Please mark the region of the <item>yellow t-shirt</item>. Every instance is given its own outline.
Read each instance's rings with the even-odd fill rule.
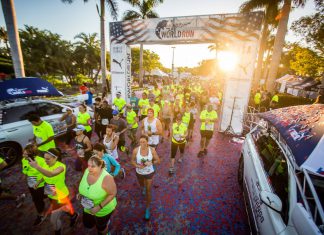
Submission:
[[[255,94],[254,99],[255,104],[257,105],[261,103],[261,92],[260,94],[259,92]]]
[[[154,111],[154,117],[157,118],[160,111],[160,109],[159,105],[155,104],[154,103],[153,108],[150,104],[148,107],[148,108],[152,108]]]
[[[118,109],[119,112],[123,112],[123,108],[126,104],[126,101],[122,98],[116,98],[118,97],[114,98],[113,102],[113,106],[114,104]]]
[[[45,141],[49,138],[55,135],[52,127],[52,125],[45,121],[41,121],[43,122],[38,126],[34,126],[33,124],[33,134],[35,135],[36,139],[36,143],[39,144]],[[56,146],[54,140],[51,141],[38,147],[38,150],[42,151],[46,151],[52,148],[55,148]]]
[[[136,128],[138,127],[138,123],[136,121],[136,116],[137,116],[135,112],[132,110],[131,112],[127,112],[126,121],[127,119],[127,124],[132,125],[132,129]]]
[[[204,130],[208,130],[213,131],[214,129],[214,122],[218,117],[217,112],[213,110],[210,112],[206,111],[208,110],[203,110],[200,115],[200,119],[205,119],[214,120],[212,121],[205,123],[207,122],[201,122],[201,128],[199,129]]]
[[[185,134],[187,130],[187,126],[183,123],[182,122],[179,126],[178,123],[173,123],[172,128],[173,131],[172,142],[177,144],[181,144],[186,142]]]
[[[279,101],[279,96],[277,95],[275,95],[273,96],[271,101],[278,103]]]
[[[147,110],[149,106],[149,100],[147,99],[143,100],[145,99],[140,99],[138,105],[140,109],[142,115],[147,115]]]
[[[89,121],[91,118],[90,114],[86,112],[84,113],[79,112],[77,116],[77,123],[83,125],[84,125],[84,126],[86,130],[86,132],[90,132],[92,129],[90,125],[89,126]]]

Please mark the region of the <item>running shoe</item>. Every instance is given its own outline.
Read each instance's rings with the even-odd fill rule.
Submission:
[[[144,216],[145,220],[149,220],[150,218],[150,212],[149,208],[146,208],[145,213],[145,218]]]
[[[169,173],[172,174],[174,174],[175,170],[174,167],[170,167],[169,169]]]
[[[17,195],[16,204],[16,208],[20,208],[23,204],[26,197],[26,196],[24,193],[22,194],[18,196]]]
[[[126,173],[125,174],[125,169],[123,168],[121,168],[121,176],[120,174],[121,179],[125,179]]]
[[[77,222],[79,215],[79,213],[75,212],[74,215],[71,216],[70,225],[70,227],[73,227]]]
[[[198,155],[196,156],[199,158],[203,157],[204,153],[204,151],[199,151]]]
[[[43,223],[45,220],[47,216],[46,214],[43,216],[38,215],[35,221],[34,222],[33,226],[37,226]]]

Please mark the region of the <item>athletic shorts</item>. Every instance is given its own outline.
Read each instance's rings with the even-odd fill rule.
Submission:
[[[150,144],[149,146],[155,149],[157,149],[157,148],[159,144],[153,145],[155,144]]]
[[[106,228],[109,220],[113,212],[109,213],[109,214],[102,217],[98,217],[94,215],[84,212],[83,213],[83,224],[85,227],[90,229],[96,226],[97,230],[100,231],[104,231]]]
[[[207,140],[208,138],[208,140],[212,138],[213,134],[213,131],[207,130],[200,130],[201,137],[206,137]]]
[[[185,145],[185,143],[178,144],[173,142],[172,140],[171,145],[171,158],[175,158],[175,157],[178,149],[179,147],[180,153],[184,153]]]
[[[142,179],[152,179],[155,173],[156,172],[149,173],[151,174],[144,175],[138,174],[136,171],[136,174],[137,178]]]

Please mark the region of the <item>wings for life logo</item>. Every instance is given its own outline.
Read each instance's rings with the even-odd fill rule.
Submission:
[[[155,31],[156,36],[160,39],[165,39],[184,38],[193,38],[195,34],[195,31],[190,29],[183,29],[187,26],[191,24],[191,22],[185,22],[175,23],[170,20],[161,20],[157,25]]]
[[[19,95],[32,94],[32,91],[30,90],[27,89],[29,88],[9,88],[8,90],[7,88],[7,93],[10,95]]]
[[[37,93],[48,93],[49,91],[48,87],[41,87],[41,89],[39,89],[38,88]]]

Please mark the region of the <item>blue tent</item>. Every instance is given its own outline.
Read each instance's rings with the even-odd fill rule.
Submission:
[[[261,117],[271,123],[279,132],[289,147],[293,155],[298,166],[309,170],[315,174],[324,176],[324,104],[318,104],[316,105],[311,105],[295,106],[278,109],[260,114]]]
[[[30,78],[18,78],[9,80],[5,80],[0,82],[0,100],[6,100],[36,96],[62,96],[63,94],[58,91],[52,84],[47,81],[40,78],[36,78],[32,77]]]

